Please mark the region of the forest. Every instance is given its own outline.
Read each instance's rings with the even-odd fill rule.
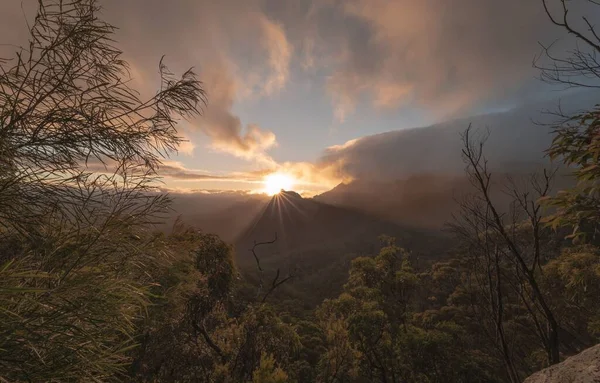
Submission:
[[[37,16],[30,26],[29,45],[0,62],[0,382],[318,382],[322,383],[363,382],[520,382],[532,374],[600,342],[600,109],[595,107],[572,114],[554,112],[553,139],[545,154],[557,165],[525,176],[495,175],[486,157],[487,131],[464,126],[462,154],[470,193],[456,200],[458,212],[445,226],[443,247],[422,261],[398,238],[382,235],[372,253],[348,252],[347,264],[319,277],[339,286],[313,293],[309,283],[297,286],[293,275],[262,259],[263,240],[255,237],[250,262],[239,263],[233,245],[180,219],[167,229],[157,229],[169,214],[172,198],[159,190],[161,162],[179,146],[178,122],[202,115],[211,97],[192,68],[179,76],[169,70],[166,58],[156,64],[161,86],[150,99],[144,99],[128,84],[129,67],[114,39],[115,27],[101,20],[100,4],[93,0],[40,1]],[[589,87],[600,79],[600,39],[590,23],[569,22],[567,1],[561,13],[545,12],[556,26],[577,39],[578,45],[565,53],[543,48],[544,59],[534,62],[543,81],[575,87]],[[570,186],[557,191],[555,185],[568,176]],[[272,241],[283,241],[281,232]]]

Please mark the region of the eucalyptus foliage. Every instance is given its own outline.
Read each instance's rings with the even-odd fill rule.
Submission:
[[[40,1],[37,15],[30,29],[29,44],[16,52],[14,57],[1,61],[0,82],[0,377],[10,381],[110,380],[125,372],[135,343],[135,323],[142,318],[149,303],[150,288],[154,282],[148,271],[168,262],[168,253],[157,238],[148,232],[149,227],[168,207],[168,197],[157,192],[157,171],[163,157],[176,149],[180,141],[175,128],[178,118],[197,115],[206,98],[192,70],[177,79],[161,61],[159,67],[160,89],[154,96],[143,100],[129,85],[128,68],[113,40],[114,27],[98,19],[99,8],[94,0]]]

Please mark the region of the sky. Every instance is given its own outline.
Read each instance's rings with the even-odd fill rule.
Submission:
[[[144,94],[151,94],[158,85],[158,62],[164,54],[166,64],[177,74],[193,66],[208,93],[209,102],[201,117],[180,124],[180,132],[187,140],[160,170],[167,188],[182,190],[261,190],[263,176],[273,172],[291,173],[297,181],[296,189],[316,193],[357,176],[348,170],[348,157],[357,143],[374,143],[383,132],[399,131],[481,114],[502,111],[548,97],[549,87],[537,79],[531,60],[540,52],[539,42],[549,44],[564,36],[563,32],[549,22],[540,0],[292,0],[98,0],[102,8],[101,18],[118,27],[115,38],[131,66],[132,83]],[[32,16],[36,0],[1,0],[0,5],[0,36],[5,44],[21,44],[26,35],[26,20]],[[375,148],[351,160],[366,163],[379,148]],[[564,37],[556,45],[566,44]]]

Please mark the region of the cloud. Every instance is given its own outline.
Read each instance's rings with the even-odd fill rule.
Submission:
[[[184,128],[180,126],[178,129],[178,133],[182,140],[179,144],[177,149],[178,153],[180,153],[193,158],[194,151],[196,146],[190,137],[188,131],[189,129]]]
[[[564,33],[550,23],[539,0],[424,0],[420,1],[406,0],[179,0],[173,4],[160,0],[102,0],[103,18],[119,27],[116,38],[137,70],[143,84],[153,91],[150,79],[155,78],[156,64],[162,54],[167,54],[167,62],[181,70],[195,64],[208,88],[220,87],[226,78],[229,100],[273,96],[289,85],[293,70],[317,74],[314,78],[331,97],[337,119],[344,120],[363,100],[377,108],[394,109],[403,105],[418,105],[440,116],[449,116],[469,111],[475,107],[526,96],[537,89],[533,80],[536,71],[530,67],[534,54],[539,51],[538,41],[550,43]],[[222,141],[229,139],[238,141],[232,153],[251,157],[252,150],[264,149],[266,145],[243,145],[247,121],[234,130],[231,121],[222,125],[215,124],[204,130]],[[19,1],[2,5],[1,36],[15,34],[21,40],[24,23]],[[237,119],[232,102],[214,102],[210,94],[211,108]],[[24,0],[24,8],[30,13],[35,7],[35,0]],[[577,4],[573,3],[572,18],[578,18]],[[207,70],[219,83],[212,86]],[[219,128],[227,132],[220,135]]]
[[[266,176],[273,173],[282,173],[290,176],[294,181],[294,190],[306,196],[314,195],[317,192],[322,192],[330,189],[343,181],[349,181],[351,178],[344,177],[341,172],[341,168],[337,162],[317,164],[309,162],[284,162],[282,163],[274,163],[272,166],[266,167],[256,171],[245,173],[249,178],[255,177],[256,181],[262,183]]]
[[[426,127],[386,132],[349,141],[342,145],[333,146],[327,149],[314,166],[318,169],[325,169],[343,179],[357,179],[375,181],[387,181],[399,179],[405,179],[418,174],[435,174],[462,175],[465,167],[461,157],[462,142],[461,135],[470,123],[480,137],[489,134],[485,147],[485,154],[492,169],[526,171],[549,163],[544,151],[551,145],[552,137],[550,124],[557,118],[542,111],[556,110],[557,100],[543,102],[530,104],[503,112],[483,115],[441,123]],[[599,95],[597,91],[567,94],[561,105],[563,111],[567,112],[593,105]]]
[[[265,153],[277,144],[275,133],[265,130],[254,124],[248,124],[244,130],[241,119],[231,112],[239,84],[223,69],[224,65],[213,65],[203,70],[203,79],[206,83],[209,96],[209,104],[202,120],[198,122],[199,128],[211,138],[213,147],[217,149],[245,159],[255,160],[261,163],[272,163],[271,158]]]
[[[188,138],[185,138],[184,141],[180,142],[180,143],[178,147],[178,152],[190,156],[194,155],[193,154],[193,152],[196,147],[192,141]]]
[[[194,181],[197,186],[207,182],[239,183],[244,184],[256,184],[262,182],[263,175],[256,172],[239,172],[217,173],[206,170],[201,170],[189,168],[179,161],[163,160],[155,172],[165,181]],[[95,160],[88,163],[84,170],[95,173],[104,173],[111,174],[117,171],[117,162],[106,158],[104,163]]]
[[[272,161],[266,152],[277,144],[275,133],[248,121],[244,123],[234,110],[234,104],[240,100],[270,97],[283,89],[288,82],[293,48],[288,40],[283,26],[266,15],[261,8],[262,1],[256,0],[239,1],[181,0],[174,4],[167,4],[160,0],[132,0],[125,3],[115,0],[105,0],[103,4],[105,19],[119,27],[116,38],[134,68],[139,85],[151,92],[154,84],[156,63],[162,55],[166,55],[166,63],[177,72],[193,65],[208,94],[208,103],[204,115],[190,124],[211,138],[213,148],[249,160],[267,164]],[[181,149],[190,152],[195,143],[191,142]]]
[[[332,100],[334,116],[340,121],[348,118],[361,106],[368,105],[376,109],[395,110],[402,107],[414,107],[441,120],[450,116],[466,115],[493,106],[515,105],[541,92],[530,62],[539,50],[538,41],[549,42],[564,34],[549,22],[539,0],[219,0],[179,0],[175,2],[160,0],[102,0],[103,18],[119,28],[115,37],[131,67],[134,84],[146,95],[152,95],[158,85],[157,64],[163,54],[166,62],[176,74],[193,65],[208,93],[209,103],[203,116],[189,125],[209,137],[211,148],[257,163],[263,171],[287,171],[311,184],[321,186],[354,177],[402,174],[411,169],[460,169],[460,160],[456,161],[457,135],[467,121],[453,122],[419,131],[396,132],[362,138],[329,148],[318,162],[279,163],[269,154],[278,144],[277,135],[288,126],[260,126],[251,121],[243,121],[237,108],[239,102],[274,96],[294,85],[293,79],[309,80],[312,90],[325,92]],[[2,3],[0,15],[0,35],[15,40],[2,42],[22,45],[26,32],[19,1]],[[174,178],[201,179],[212,174],[164,167],[162,171]],[[179,147],[181,153],[192,156],[197,149],[193,132],[186,129],[182,133],[190,140]],[[530,134],[508,129],[496,135],[507,139]],[[25,13],[32,14],[36,0],[23,0]],[[512,120],[501,120],[503,130]],[[448,161],[439,161],[443,154],[450,156]],[[322,130],[329,130],[326,121]]]
[[[158,173],[163,177],[182,180],[186,180],[193,181],[191,180],[199,181],[218,180],[229,179],[228,177],[211,174],[207,172],[200,172],[190,169],[186,169],[184,165],[179,162],[173,161],[164,161],[158,170]]]
[[[540,85],[533,79],[536,73],[531,64],[533,57],[539,50],[538,41],[550,42],[564,34],[548,21],[540,1],[507,0],[503,1],[483,0],[421,0],[345,0],[312,1],[312,10],[307,17],[319,38],[315,40],[313,31],[304,38],[311,43],[311,58],[319,58],[314,64],[326,69],[328,73],[326,88],[332,98],[336,119],[345,120],[363,100],[375,108],[392,109],[407,105],[422,107],[441,118],[458,114],[469,113],[479,107],[520,97],[525,98],[531,92],[538,92]]]
[[[168,180],[196,181],[195,185],[202,185],[207,182],[229,183],[233,182],[247,185],[246,191],[262,192],[264,179],[268,175],[277,172],[288,174],[295,180],[294,189],[308,196],[331,189],[341,182],[351,180],[341,174],[341,167],[339,163],[326,163],[316,164],[308,162],[286,162],[279,164],[275,163],[270,166],[257,170],[245,172],[234,172],[223,174],[215,174],[210,172],[191,169],[186,168],[182,163],[174,161],[165,161],[157,171],[169,184]],[[200,190],[197,186],[188,190]]]
[[[293,48],[288,40],[283,26],[263,13],[261,0],[224,0],[216,2],[209,0],[180,0],[175,3],[166,3],[161,0],[105,0],[98,2],[102,7],[102,19],[118,27],[115,38],[130,65],[135,88],[140,90],[143,96],[152,96],[158,85],[157,65],[162,55],[166,56],[165,62],[177,74],[193,66],[207,89],[209,98],[206,118],[200,118],[192,124],[199,128],[213,140],[214,147],[246,159],[264,161],[268,159],[266,152],[276,144],[275,133],[251,123],[244,125],[234,111],[234,101],[241,99],[273,96],[283,89],[289,79],[289,69]],[[0,31],[3,36],[14,36],[14,41],[1,41],[8,44],[26,45],[27,34],[24,12],[31,23],[37,7],[36,0],[24,0],[23,12],[19,1],[2,4],[0,20]],[[191,141],[180,146],[179,150],[185,154],[191,154],[195,146]],[[2,45],[0,54],[11,53],[15,47]]]
[[[272,74],[265,83],[264,89],[267,94],[272,94],[282,89],[288,80],[290,60],[292,55],[292,48],[286,37],[285,32],[281,25],[274,23],[265,17],[260,17],[261,23],[264,33],[264,37],[263,42],[268,52],[269,65],[271,69]]]
[[[158,170],[158,174],[162,177],[167,179],[187,181],[212,181],[231,182],[253,184],[262,183],[263,176],[257,172],[240,172],[216,173],[204,170],[199,170],[187,168],[185,165],[177,161],[163,161]]]

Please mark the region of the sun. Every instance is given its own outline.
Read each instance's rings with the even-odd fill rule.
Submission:
[[[282,173],[274,173],[269,175],[264,178],[264,192],[269,195],[274,195],[278,194],[282,190],[289,190],[293,187],[294,183],[294,179],[290,175]]]

